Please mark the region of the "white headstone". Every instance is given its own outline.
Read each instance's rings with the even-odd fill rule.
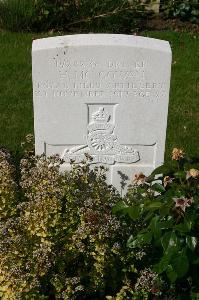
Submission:
[[[104,164],[109,168],[108,177],[108,182],[114,184],[119,190],[122,177],[129,184],[134,174],[140,172],[148,174],[156,167],[162,164],[164,160],[164,155],[169,95],[171,59],[171,50],[168,41],[134,36],[107,34],[84,34],[78,35],[63,36],[34,40],[32,54],[34,113],[35,139],[36,153],[49,155],[58,154],[65,160],[65,168],[68,168],[71,158],[78,164],[84,157],[84,153],[90,154],[93,158],[93,164]]]

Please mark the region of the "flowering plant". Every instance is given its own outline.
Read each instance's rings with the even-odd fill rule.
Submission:
[[[125,274],[122,270],[127,263],[126,255],[127,251],[125,245],[131,227],[112,213],[112,208],[121,198],[114,188],[106,184],[105,167],[90,168],[90,156],[79,165],[72,164],[69,172],[59,172],[62,161],[58,156],[47,157],[44,155],[35,157],[31,146],[32,138],[29,134],[26,140],[22,145],[25,151],[20,163],[20,168],[17,172],[18,178],[10,156],[6,151],[0,149],[0,282],[0,299],[4,300],[27,299],[69,299],[104,299],[106,294],[114,294],[122,284]]]
[[[199,293],[199,285],[197,273],[199,262],[199,247],[198,243],[199,233],[199,160],[189,159],[181,149],[174,148],[172,155],[172,161],[156,169],[150,176],[146,177],[141,173],[135,175],[132,186],[124,199],[115,205],[114,212],[132,220],[132,222],[140,223],[140,229],[135,235],[135,230],[130,236],[127,243],[129,250],[133,252],[137,249],[145,249],[148,259],[145,266],[149,267],[167,282],[167,287],[168,293],[178,295]],[[170,293],[168,287],[170,285]]]
[[[80,165],[72,164],[70,172],[59,172],[62,161],[58,156],[46,157],[45,155],[35,156],[32,146],[32,138],[29,134],[24,144],[24,154],[20,163],[20,169],[16,170],[10,154],[5,149],[0,149],[0,300],[36,299],[43,300],[47,299],[74,300],[115,300],[176,299],[176,295],[190,292],[197,297],[197,290],[199,286],[197,273],[198,257],[198,248],[199,170],[199,165],[186,158],[183,151],[175,149],[172,156],[172,163],[156,170],[148,177],[141,173],[135,176],[133,184],[123,199],[112,186],[106,184],[106,169],[102,167],[90,167],[91,159],[88,155]]]

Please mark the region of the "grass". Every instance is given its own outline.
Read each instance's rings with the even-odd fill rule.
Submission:
[[[180,33],[169,31],[163,31],[161,32],[144,32],[143,35],[156,38],[168,40],[171,44],[173,55],[171,86],[166,147],[166,153],[165,158],[168,159],[173,147],[179,147],[184,149],[189,155],[198,156],[199,150],[199,104],[198,89],[199,91],[198,72],[199,59],[198,57],[199,41],[198,37],[187,33]],[[26,134],[33,133],[33,116],[32,93],[31,70],[31,47],[32,39],[41,37],[41,35],[0,32],[0,144],[13,152],[20,152],[20,145]]]

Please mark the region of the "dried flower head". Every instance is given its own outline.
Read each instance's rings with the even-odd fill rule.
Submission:
[[[134,175],[133,183],[139,185],[141,185],[145,183],[147,178],[142,172]]]
[[[172,178],[169,176],[165,176],[163,180],[163,183],[164,187],[165,187],[172,183],[173,182],[173,178]]]
[[[174,148],[172,152],[172,160],[179,160],[184,157],[184,151],[182,149]]]
[[[193,198],[188,198],[190,199],[183,197],[179,198],[173,198],[174,202],[175,202],[175,206],[176,208],[180,208],[181,210],[185,212],[186,207],[189,207],[193,202]]]
[[[187,170],[186,179],[189,179],[190,177],[195,178],[199,178],[199,170],[195,169],[190,169],[188,172]]]

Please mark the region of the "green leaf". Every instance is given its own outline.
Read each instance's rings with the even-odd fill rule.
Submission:
[[[173,226],[173,220],[171,219],[169,220],[160,222],[159,225],[160,223],[160,228],[163,229],[171,229]]]
[[[174,228],[176,228],[174,229],[180,232],[185,233],[189,232],[191,228],[191,222],[186,220],[184,220],[184,222],[177,225],[176,224]]]
[[[177,178],[181,179],[185,179],[186,177],[186,173],[183,171],[179,171],[175,173],[174,172],[174,176]]]
[[[151,219],[154,215],[154,212],[152,211],[153,212],[149,211],[144,219],[144,223]]]
[[[199,16],[199,10],[195,9],[191,11],[191,14],[195,16]]]
[[[124,201],[120,201],[117,203],[116,204],[113,208],[113,210],[112,208],[113,213],[117,213],[118,212],[124,210],[124,209],[129,207]]]
[[[134,243],[135,240],[135,237],[134,237],[131,235],[127,241],[127,247],[130,248],[134,248],[135,241]]]
[[[162,202],[158,201],[152,201],[154,202],[150,202],[152,203],[148,205],[147,208],[148,209],[158,209],[162,206]]]
[[[166,271],[167,268],[170,262],[170,259],[171,255],[169,254],[168,256],[167,252],[165,255],[163,255],[159,263],[154,266],[153,268],[154,272],[158,273],[159,274],[164,273],[162,272]]]
[[[117,213],[120,212],[124,214],[128,214],[129,215],[131,219],[135,220],[139,218],[140,214],[140,207],[135,205],[133,206],[129,206],[123,201],[119,201],[113,208],[113,210],[112,208],[113,213]]]
[[[166,232],[161,239],[161,243],[164,250],[164,251],[168,250],[169,246],[170,248],[173,247],[177,247],[178,242],[176,234],[172,231],[168,232]]]
[[[153,182],[155,178],[155,176],[151,175],[150,175],[146,178],[146,182],[149,183]]]
[[[152,232],[155,239],[159,238],[161,234],[161,229],[159,225],[159,216],[155,216],[151,221],[149,225],[149,230],[150,228]]]
[[[137,193],[141,195],[145,193],[146,193],[146,189],[144,187],[140,186],[138,186],[137,189]]]
[[[177,166],[177,162],[175,161],[171,161],[166,164],[164,164],[156,168],[151,174],[152,175],[166,174],[168,175],[174,172]]]
[[[139,218],[140,214],[140,208],[137,206],[133,206],[131,207],[125,208],[125,212],[127,212],[131,219],[135,221],[135,220]]]
[[[44,15],[49,15],[49,11],[48,10],[44,10]]]
[[[192,260],[192,264],[197,265],[199,265],[199,258],[195,259],[193,262]]]
[[[152,233],[150,231],[148,232],[139,234],[135,237],[131,236],[130,237],[127,242],[127,247],[131,248],[135,248],[143,246],[145,244],[149,244],[151,241],[152,237]]]
[[[166,169],[165,165],[162,165],[158,167],[151,173],[151,176],[158,175],[164,173],[165,167]]]
[[[178,278],[182,278],[187,272],[189,267],[189,262],[187,257],[185,251],[182,251],[180,252],[173,258],[171,263],[173,267],[173,268],[177,274],[178,276]]]
[[[199,300],[199,293],[191,293],[191,300]]]
[[[160,184],[158,183],[156,183],[152,185],[151,189],[157,192],[161,193],[165,192],[165,188]]]
[[[194,16],[190,18],[190,21],[195,24],[199,25],[199,18]]]
[[[194,251],[197,244],[197,238],[195,237],[187,236],[186,239],[187,244],[189,248],[193,251]]]
[[[152,237],[152,233],[151,232],[147,232],[143,234],[142,235],[140,240],[145,244],[150,244]]]
[[[170,282],[174,283],[177,279],[178,277],[175,271],[174,271],[172,266],[170,265],[169,264],[166,270],[167,277],[169,278]]]
[[[161,216],[167,216],[170,212],[170,208],[167,202],[167,204],[163,204],[162,202],[162,206],[160,208],[159,212]]]

